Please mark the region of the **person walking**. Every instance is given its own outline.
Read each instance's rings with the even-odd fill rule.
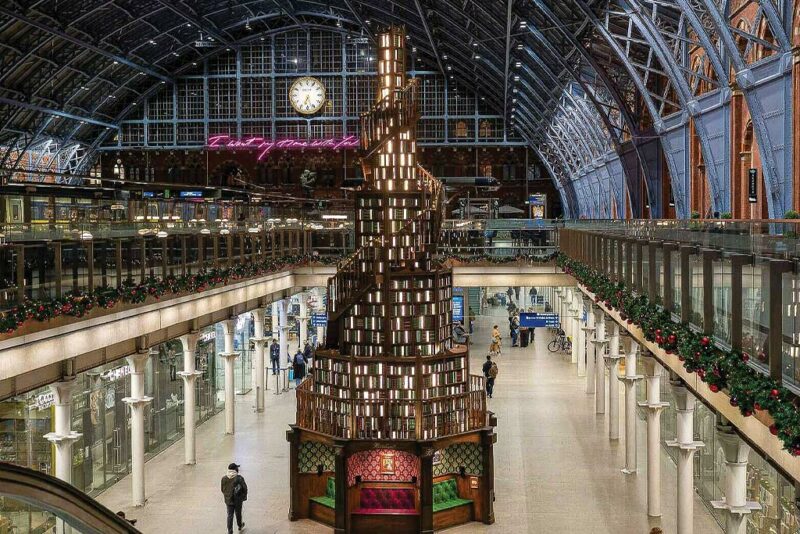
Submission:
[[[242,508],[243,502],[247,500],[247,494],[248,490],[244,478],[238,473],[241,466],[235,463],[230,463],[226,474],[221,478],[221,489],[227,509],[227,530],[228,534],[232,534],[233,530],[233,519],[235,514],[238,531],[243,531],[245,524],[242,519]]]
[[[516,347],[519,346],[519,330],[520,328],[519,317],[516,313],[512,318],[511,323],[511,329],[512,347]]]
[[[498,325],[494,325],[491,336],[491,343],[489,349],[489,355],[497,355],[501,354],[501,337]]]
[[[493,389],[495,381],[499,370],[496,363],[491,360],[491,356],[487,355],[486,362],[483,364],[482,368],[486,381],[485,385],[487,396],[492,399],[493,393]]]
[[[313,350],[310,343],[306,340],[305,345],[303,351],[303,356],[306,363],[310,362],[313,356]]]
[[[292,364],[293,372],[293,376],[296,384],[299,384],[303,379],[305,375],[305,371],[306,361],[302,352],[299,347],[298,348],[293,358]]]
[[[272,375],[277,375],[279,372],[280,347],[276,339],[273,339],[270,348],[270,359],[272,370]]]

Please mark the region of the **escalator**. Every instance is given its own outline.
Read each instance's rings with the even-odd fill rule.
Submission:
[[[69,529],[60,528],[56,530],[85,534],[134,534],[140,532],[133,525],[73,486],[47,474],[9,463],[0,462],[0,497],[4,502],[27,505],[30,509],[40,511],[43,519],[37,526],[22,526],[10,524],[0,528],[8,532],[52,532],[56,522],[68,525]],[[4,510],[0,510],[0,520],[9,518],[3,516],[9,506],[3,506]]]

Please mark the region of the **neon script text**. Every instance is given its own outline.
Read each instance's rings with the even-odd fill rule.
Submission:
[[[353,135],[340,138],[311,139],[307,140],[290,138],[278,140],[272,140],[259,137],[236,138],[226,135],[215,135],[208,138],[207,144],[208,148],[225,148],[233,150],[258,150],[258,161],[266,159],[271,151],[278,150],[328,149],[333,150],[359,147],[359,138]]]

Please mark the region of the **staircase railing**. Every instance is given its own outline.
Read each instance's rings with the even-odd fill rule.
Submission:
[[[349,256],[337,264],[337,273],[328,281],[329,309],[329,320],[335,320],[359,298],[374,285],[386,266],[382,263],[385,259],[381,253],[386,244],[384,236],[375,236]],[[430,247],[436,243],[440,231],[443,208],[441,203],[443,190],[441,183],[423,168],[418,166],[418,179],[425,196],[421,213],[413,219],[409,220],[393,235],[399,237],[410,236],[416,240],[412,249],[434,253]],[[423,234],[415,230],[416,225],[422,226],[429,218],[431,223]]]
[[[361,145],[363,152],[363,158],[367,159],[371,156],[403,129],[415,123],[417,119],[417,103],[418,79],[413,78],[405,87],[393,90],[382,99],[372,106],[370,110],[362,114],[360,118],[361,134]]]

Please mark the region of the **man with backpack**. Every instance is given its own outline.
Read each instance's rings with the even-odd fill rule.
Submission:
[[[483,372],[486,379],[486,392],[488,397],[492,399],[494,383],[499,371],[496,362],[493,362],[490,355],[487,355],[486,361],[482,367]]]
[[[221,484],[221,489],[227,509],[227,530],[228,534],[232,534],[233,530],[233,519],[235,514],[238,531],[243,531],[245,524],[242,519],[242,506],[244,501],[247,500],[247,486],[244,479],[239,473],[239,465],[235,463],[230,463],[226,475],[222,477]]]

